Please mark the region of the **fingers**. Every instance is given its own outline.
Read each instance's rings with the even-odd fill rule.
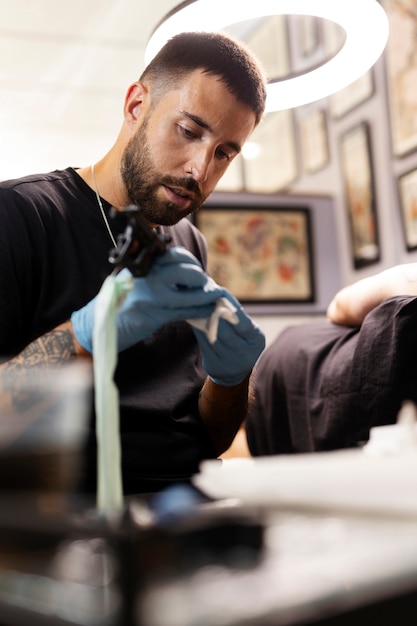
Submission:
[[[176,282],[181,281],[182,273],[189,272],[189,278],[188,282],[184,275],[183,280],[184,286],[200,286],[205,283],[208,279],[207,275],[204,271],[201,264],[195,256],[183,247],[179,246],[168,249],[163,255],[156,257],[148,275],[134,280],[154,280],[156,274],[166,276],[165,281],[172,281],[173,286]],[[123,268],[118,276],[133,276],[127,268]],[[174,276],[177,270],[179,276]]]
[[[167,249],[163,255],[157,257],[154,263],[153,268],[158,268],[166,265],[175,264],[182,264],[180,263],[192,264],[202,268],[202,266],[198,259],[190,252],[181,246],[175,246]]]
[[[158,302],[162,305],[168,308],[177,308],[193,306],[198,307],[203,305],[212,304],[211,311],[212,311],[217,300],[222,295],[221,291],[217,292],[213,291],[205,291],[204,286],[185,287],[163,284],[158,287]]]
[[[158,272],[148,279],[148,282],[155,281],[155,283],[160,283],[170,288],[177,289],[192,289],[201,288],[205,286],[207,282],[207,275],[203,270],[194,264],[184,263],[175,264],[163,266],[158,268]]]

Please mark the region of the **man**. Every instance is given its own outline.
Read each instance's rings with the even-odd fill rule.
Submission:
[[[251,370],[264,346],[264,337],[231,294],[214,283],[205,275],[206,249],[202,236],[185,217],[200,208],[262,117],[265,104],[265,79],[257,63],[242,46],[220,34],[184,33],[169,41],[127,92],[124,105],[124,118],[120,133],[108,153],[93,166],[66,170],[5,182],[0,187],[0,353],[6,358],[0,373],[5,389],[10,376],[24,375],[32,365],[48,366],[91,354],[96,295],[112,267],[107,258],[125,224],[122,214],[111,220],[110,207],[122,210],[130,204],[138,205],[149,224],[171,238],[171,247],[156,260],[147,277],[134,279],[134,287],[117,315],[117,332],[119,352],[115,380],[119,390],[124,493],[153,492],[174,481],[187,480],[197,470],[201,459],[216,457],[228,447],[246,414]],[[237,325],[221,319],[216,343],[210,343],[204,332],[191,327],[185,320],[210,316],[219,297],[227,297],[237,309]],[[95,491],[95,437],[89,438],[84,475],[86,490]],[[3,402],[8,402],[7,393],[3,390]]]

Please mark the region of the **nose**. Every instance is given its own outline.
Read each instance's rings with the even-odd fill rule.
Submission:
[[[201,149],[194,151],[186,166],[187,173],[191,174],[194,179],[199,183],[203,183],[207,181],[209,175],[210,165],[213,157],[211,153],[208,149]]]

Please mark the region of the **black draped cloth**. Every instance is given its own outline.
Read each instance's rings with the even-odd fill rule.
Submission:
[[[332,324],[326,320],[290,327],[284,330],[264,352],[258,363],[255,380],[255,404],[246,424],[249,448],[253,456],[331,450],[354,447],[368,440],[370,428],[380,425],[394,424],[403,400],[411,400],[417,403],[417,296],[398,296],[385,301],[367,315],[360,329]]]

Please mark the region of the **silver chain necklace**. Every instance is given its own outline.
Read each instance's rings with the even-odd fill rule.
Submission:
[[[91,171],[94,189],[99,207],[105,224],[109,234],[112,242],[115,248],[117,248],[117,244],[113,234],[110,227],[105,211],[99,195],[95,178],[94,165],[93,163],[91,166]]]

